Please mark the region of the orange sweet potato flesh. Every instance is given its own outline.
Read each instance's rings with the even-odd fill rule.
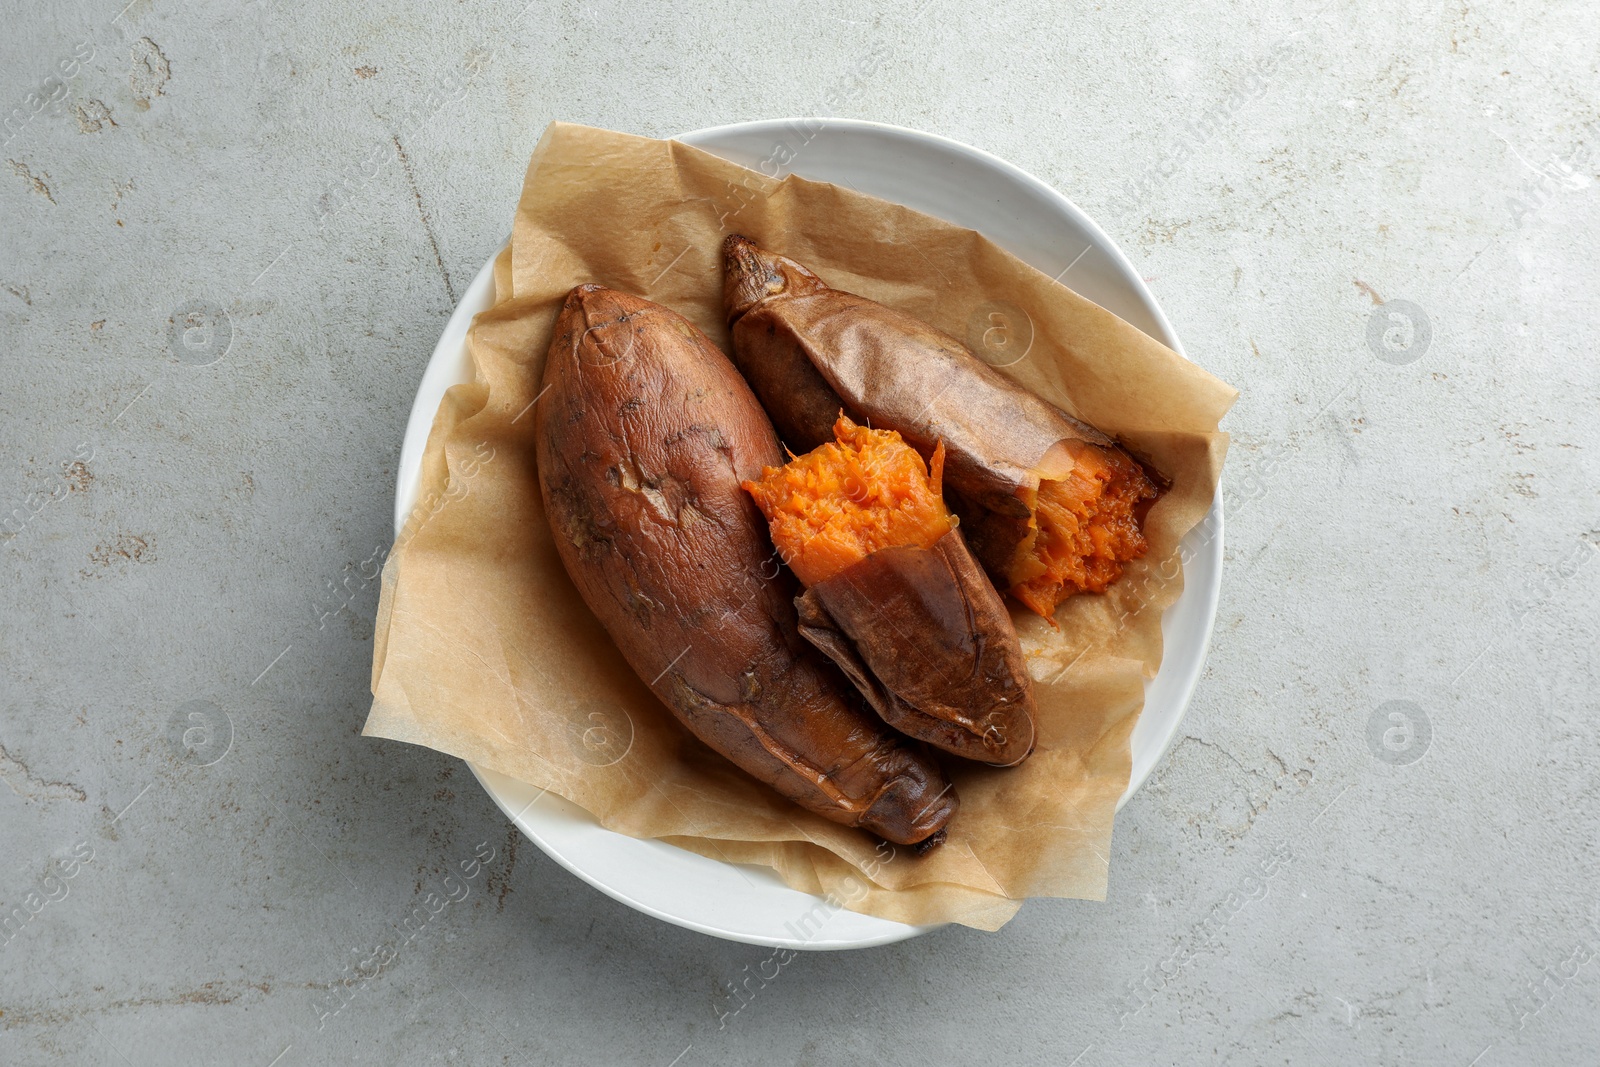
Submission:
[[[997,585],[1049,620],[1061,600],[1078,592],[1101,592],[1121,574],[1122,565],[1147,551],[1139,524],[1160,491],[1151,473],[1101,432],[1078,422],[971,354],[960,342],[910,315],[827,285],[802,265],[734,234],[725,241],[725,301],[736,363],[756,391],[790,449],[809,449],[830,438],[831,419],[841,408],[875,427],[895,430],[922,455],[929,456],[940,441],[947,449],[944,483],[972,548]]]
[[[834,660],[889,725],[954,755],[1001,766],[1020,764],[1035,747],[1035,707],[1019,641],[1006,608],[971,552],[939,494],[944,448],[935,446],[931,470],[897,432],[861,427],[842,414],[834,425],[835,440],[743,484],[768,519],[775,547],[808,589],[796,600],[801,634]]]
[[[596,284],[571,291],[555,326],[536,417],[537,473],[558,553],[575,587],[631,666],[681,723],[704,743],[799,805],[839,823],[871,831],[895,843],[923,845],[939,841],[959,802],[933,755],[887,728],[827,659],[799,633],[795,580],[774,561],[765,520],[739,484],[783,460],[777,437],[754,395],[724,355],[688,321],[665,307]]]
[[[1010,593],[1038,614],[1050,619],[1060,601],[1077,592],[1101,593],[1120,576],[1123,563],[1144,556],[1148,546],[1137,519],[1156,492],[1148,477],[1125,453],[1076,441],[1068,448],[1075,466],[1061,478],[1042,479],[1030,503],[1032,523],[1017,544],[1006,570]]]
[[[859,426],[842,414],[835,423],[836,442],[826,443],[781,467],[765,469],[760,480],[743,483],[767,517],[776,549],[802,583],[809,586],[825,581],[881,548],[914,544],[928,549],[955,525],[940,493],[944,453],[942,445],[935,448],[931,471],[897,433]]]

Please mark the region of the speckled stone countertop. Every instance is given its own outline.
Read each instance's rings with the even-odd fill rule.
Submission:
[[[451,2],[265,4],[73,0],[12,6],[0,52],[0,744],[0,1064],[472,1064],[1395,1063],[1487,1066],[1593,1062],[1600,1054],[1596,676],[1600,669],[1600,362],[1596,362],[1600,8],[1574,3],[1193,5],[804,5]],[[822,111],[842,114],[920,128],[982,147],[1034,173],[1085,207],[1139,266],[1194,359],[1243,390],[1229,421],[1227,561],[1212,654],[1176,747],[1117,822],[1107,902],[1033,901],[999,934],[952,928],[883,949],[785,958],[673,928],[608,899],[521,840],[456,759],[357,736],[367,708],[376,565],[389,543],[399,437],[426,358],[465,284],[504,238],[530,149],[552,118],[660,136],[726,122]],[[477,856],[481,872],[415,939],[393,933],[449,868]]]

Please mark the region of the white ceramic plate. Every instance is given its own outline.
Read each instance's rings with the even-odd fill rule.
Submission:
[[[696,131],[678,139],[746,166],[843,184],[975,230],[1181,353],[1183,348],[1145,284],[1115,244],[1072,202],[1034,177],[980,150],[935,135],[863,121],[794,119],[746,123]],[[917,927],[831,908],[821,899],[789,889],[767,870],[710,860],[657,841],[635,839],[603,829],[586,812],[560,798],[491,771],[471,768],[500,808],[547,854],[586,882],[639,911],[702,933],[753,944],[810,949],[866,947],[906,939],[936,927]],[[1140,787],[1170,747],[1202,668],[1219,596],[1222,552],[1220,498],[1206,524],[1212,535],[1189,534],[1184,593],[1163,617],[1164,655],[1158,675],[1146,685],[1145,706],[1132,735],[1132,778],[1118,808]],[[416,501],[422,452],[438,405],[448,387],[472,379],[464,338],[474,315],[490,306],[493,293],[491,258],[474,280],[450,319],[424,374],[410,417],[399,462],[396,510],[397,533]]]

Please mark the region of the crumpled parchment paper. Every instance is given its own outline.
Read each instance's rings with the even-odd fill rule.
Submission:
[[[662,839],[713,858],[770,866],[789,884],[850,909],[911,923],[955,922],[992,930],[1007,922],[1027,896],[1105,898],[1114,810],[1130,773],[1129,737],[1161,657],[1160,614],[1182,591],[1177,544],[1209,509],[1227,446],[1217,424],[1237,395],[1228,385],[969,230],[846,188],[792,177],[779,181],[686,145],[559,123],[547,128],[528,167],[510,244],[496,264],[496,304],[477,318],[468,338],[477,380],[450,390],[435,419],[423,464],[420,500],[384,568],[366,734],[425,745],[545,788],[576,803],[617,833]],[[1173,482],[1146,522],[1151,551],[1103,596],[1079,595],[1061,606],[1057,630],[1019,606],[1012,609],[1037,688],[1041,740],[1034,755],[1017,769],[994,769],[946,761],[963,803],[945,844],[923,859],[794,807],[689,736],[631,671],[569,581],[553,546],[535,478],[532,416],[555,314],[571,286],[596,281],[668,305],[727,348],[721,301],[721,240],[736,231],[810,266],[829,283],[916,314],[982,352],[1003,352],[1004,372],[1074,415],[1121,439]],[[1022,359],[1012,346],[1026,325],[1032,338]]]

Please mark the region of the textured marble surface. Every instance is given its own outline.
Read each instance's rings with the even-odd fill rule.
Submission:
[[[450,4],[70,2],[8,5],[0,41],[0,666],[0,1029],[0,1064],[628,1063],[1379,1063],[1495,1065],[1593,1062],[1600,1050],[1595,691],[1600,538],[1596,50],[1600,11],[1585,3],[1191,5],[801,5],[454,2]],[[999,934],[952,929],[880,950],[787,958],[671,928],[601,896],[520,839],[455,759],[361,737],[377,587],[366,577],[388,543],[399,436],[426,357],[463,286],[504,237],[529,150],[555,117],[658,136],[743,119],[817,113],[920,127],[985,148],[1038,175],[1086,208],[1135,260],[1196,360],[1241,388],[1228,473],[1227,569],[1212,653],[1178,745],[1118,820],[1108,902],[1032,902]],[[405,919],[464,861],[477,872],[413,937]]]

